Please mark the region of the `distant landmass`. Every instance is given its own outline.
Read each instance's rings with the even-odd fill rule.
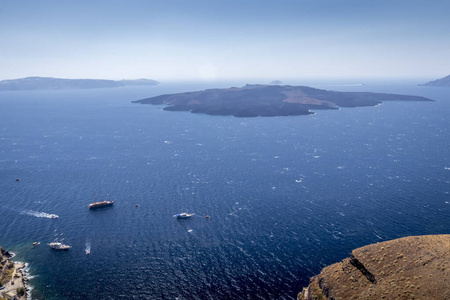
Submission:
[[[273,85],[282,85],[283,83],[283,82],[279,80],[276,80],[272,81],[268,84]]]
[[[450,88],[450,75],[447,76],[443,78],[432,81],[422,84],[420,85],[423,86],[449,86]]]
[[[163,110],[174,111],[189,111],[193,113],[202,113],[212,115],[232,115],[238,117],[275,116],[304,115],[314,114],[310,110],[327,109],[336,109],[343,107],[375,106],[385,101],[434,101],[427,98],[416,96],[363,92],[340,92],[317,89],[305,86],[255,85],[247,85],[241,88],[211,89],[201,91],[162,95],[154,97],[133,101],[133,103],[163,105],[169,105]]]
[[[340,262],[324,268],[318,275],[311,278],[309,286],[303,289],[298,295],[297,300],[338,299],[428,299],[450,299],[449,269],[450,265],[450,235],[441,235],[412,236],[370,245],[353,250],[350,257]]]
[[[66,79],[47,77],[28,77],[26,78],[7,80],[0,81],[0,91],[13,90],[48,90],[71,89],[83,89],[106,88],[110,88],[130,86],[153,86],[159,84],[157,81],[148,79],[126,80],[119,80],[119,81],[100,79]]]

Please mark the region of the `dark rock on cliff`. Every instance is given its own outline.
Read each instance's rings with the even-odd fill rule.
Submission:
[[[0,259],[7,258],[11,258],[12,256],[12,254],[6,250],[1,247],[0,248]]]
[[[370,245],[353,250],[350,258],[346,258],[341,262],[324,268],[320,274],[311,278],[310,284],[298,296],[298,300],[335,299],[433,299],[450,299],[450,235],[430,235],[428,236],[413,236]]]
[[[305,115],[312,114],[311,110],[326,109],[335,109],[343,107],[374,106],[384,101],[433,101],[424,97],[403,95],[362,92],[340,92],[330,91],[301,86],[259,85],[247,85],[241,88],[213,89],[201,91],[164,95],[133,101],[133,103],[150,104],[164,104],[169,105],[163,110],[176,111],[190,111],[194,113],[202,113],[212,115],[232,115],[238,117]]]

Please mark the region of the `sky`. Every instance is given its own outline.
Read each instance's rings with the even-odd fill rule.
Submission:
[[[37,76],[67,78],[136,79],[145,78],[159,80],[208,80],[253,79],[270,80],[304,78],[425,78],[433,80],[450,74],[450,0],[187,0],[63,0],[0,0],[0,80]]]

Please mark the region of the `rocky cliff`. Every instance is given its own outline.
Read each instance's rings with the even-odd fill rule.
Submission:
[[[13,255],[6,250],[1,247],[0,248],[0,286],[1,286],[9,280],[11,279],[14,265],[10,260],[7,260]]]
[[[7,258],[11,258],[12,256],[12,254],[6,250],[1,247],[0,248],[0,259]]]
[[[319,275],[312,277],[309,285],[298,296],[298,300],[337,299],[450,299],[450,235],[428,235],[407,237],[385,242],[370,245],[353,250],[350,258],[347,258],[340,262],[324,268]]]

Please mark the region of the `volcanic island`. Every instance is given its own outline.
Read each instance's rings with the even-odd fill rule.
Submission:
[[[234,87],[226,89],[210,89],[199,91],[164,95],[132,101],[134,103],[161,105],[166,105],[163,109],[169,111],[189,111],[193,113],[201,113],[211,115],[231,115],[237,117],[241,117],[307,115],[314,114],[311,110],[332,109],[338,109],[342,107],[356,107],[375,106],[385,101],[434,101],[427,98],[419,96],[365,92],[342,92],[323,90],[305,86],[275,85],[247,85],[240,88]]]

